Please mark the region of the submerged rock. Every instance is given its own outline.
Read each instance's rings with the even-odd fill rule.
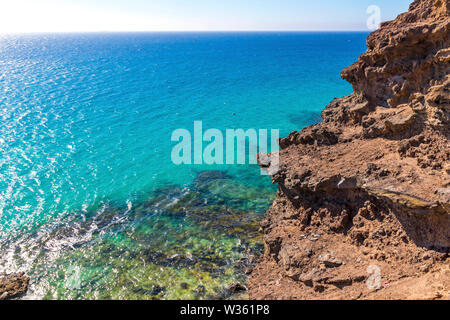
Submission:
[[[228,291],[229,290],[233,293],[242,292],[247,291],[247,288],[243,285],[239,283],[235,283],[231,285],[228,287]]]
[[[170,186],[153,191],[150,196],[133,202],[132,206],[109,202],[92,211],[70,214],[67,219],[42,228],[37,232],[25,234],[27,238],[10,242],[22,250],[12,257],[17,264],[23,263],[24,255],[36,254],[29,273],[36,280],[34,292],[42,292],[41,298],[50,299],[194,299],[247,298],[247,292],[232,292],[227,289],[230,283],[246,283],[248,276],[246,269],[255,266],[255,259],[263,253],[263,239],[258,230],[260,221],[273,198],[273,192],[246,185],[222,172],[202,172],[193,184],[184,187]],[[2,292],[3,298],[10,298],[17,295]],[[2,247],[0,254],[6,253],[9,247]]]
[[[319,256],[318,259],[319,262],[324,264],[327,268],[333,268],[338,267],[342,265],[342,261],[339,259],[335,257],[334,257],[332,253],[327,253]]]
[[[216,170],[209,170],[207,171],[201,171],[197,176],[194,182],[197,185],[201,185],[208,182],[216,180],[220,180],[229,179],[232,177],[226,173],[227,172]]]

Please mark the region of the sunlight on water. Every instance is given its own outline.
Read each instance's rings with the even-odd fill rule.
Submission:
[[[0,255],[0,272],[26,271],[33,278],[29,298],[196,298],[229,297],[226,286],[237,281],[246,282],[245,270],[263,249],[258,224],[274,197],[275,188],[268,177],[261,177],[257,166],[176,166],[171,163],[171,133],[178,128],[192,129],[194,120],[202,120],[205,128],[281,129],[280,134],[284,136],[320,119],[320,111],[331,99],[351,92],[351,87],[339,78],[339,71],[365,50],[365,33],[319,34],[310,33],[259,34],[108,34],[17,36],[0,36]]]

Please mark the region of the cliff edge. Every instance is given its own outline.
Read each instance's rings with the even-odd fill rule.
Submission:
[[[250,299],[450,299],[450,269],[448,261],[450,242],[450,50],[449,40],[450,6],[449,0],[416,0],[410,6],[409,11],[398,16],[394,21],[386,22],[367,38],[367,50],[354,64],[343,70],[342,77],[353,85],[354,93],[349,96],[333,100],[322,113],[323,122],[292,133],[286,138],[280,139],[280,169],[272,175],[273,182],[278,184],[277,197],[261,224],[266,246],[264,255],[250,276],[249,291]]]

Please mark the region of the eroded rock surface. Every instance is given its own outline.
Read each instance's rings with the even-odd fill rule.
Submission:
[[[368,49],[353,65],[342,71],[342,77],[352,83],[354,91],[353,95],[333,100],[322,113],[323,122],[293,133],[280,141],[280,169],[272,175],[273,182],[279,185],[277,197],[262,223],[266,247],[264,256],[252,274],[249,284],[250,297],[254,299],[408,299],[450,299],[450,270],[448,260],[450,244],[450,47],[449,43],[450,5],[449,0],[417,0],[412,3],[408,12],[400,15],[396,20],[385,23],[367,38]]]
[[[12,299],[19,297],[23,295],[27,292],[29,283],[29,277],[28,277],[22,273],[17,273],[15,274],[0,274],[0,300]]]

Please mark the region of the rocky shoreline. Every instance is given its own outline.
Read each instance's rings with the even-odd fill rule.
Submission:
[[[0,300],[19,298],[26,294],[28,289],[29,283],[30,278],[23,273],[16,273],[14,274],[0,274]]]
[[[250,276],[249,293],[251,299],[450,299],[450,269],[448,261],[450,242],[450,60],[449,28],[450,24],[450,2],[445,0],[417,0],[412,3],[408,12],[398,16],[396,20],[384,23],[367,38],[368,50],[351,66],[343,70],[342,77],[353,85],[353,95],[333,100],[322,113],[323,122],[292,133],[286,138],[280,140],[280,169],[272,175],[273,182],[278,184],[277,197],[261,224],[266,248],[263,257]]]

